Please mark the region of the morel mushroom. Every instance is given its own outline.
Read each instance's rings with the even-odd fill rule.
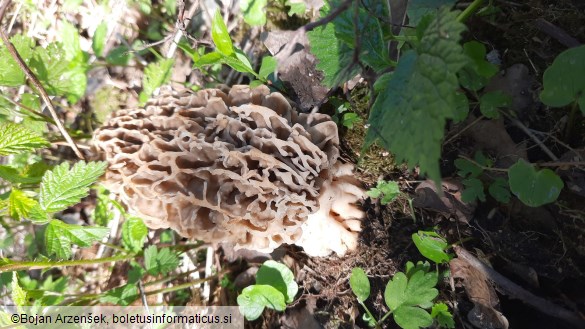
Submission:
[[[324,256],[334,251],[339,254],[355,248],[363,212],[354,205],[363,195],[363,191],[351,174],[353,166],[338,163],[339,149],[337,126],[326,114],[298,114],[280,93],[272,93],[264,86],[251,89],[247,86],[235,86],[228,90],[210,89],[197,92],[164,89],[142,109],[117,111],[94,135],[95,152],[109,163],[104,183],[112,192],[116,193],[131,213],[141,217],[150,228],[172,228],[183,236],[213,243],[227,243],[235,247],[269,252],[283,243],[301,245],[311,256]]]

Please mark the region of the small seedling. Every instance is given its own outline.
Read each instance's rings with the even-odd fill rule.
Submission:
[[[240,312],[244,315],[247,320],[252,321],[260,317],[265,308],[273,309],[279,311],[284,311],[287,304],[291,303],[298,291],[298,286],[294,279],[294,275],[290,269],[285,265],[272,260],[268,260],[261,266],[256,275],[256,284],[246,287],[237,298]]]
[[[383,180],[378,182],[376,187],[369,190],[365,193],[372,198],[381,198],[380,202],[382,205],[386,205],[396,199],[401,193],[397,182],[391,181],[385,181]]]

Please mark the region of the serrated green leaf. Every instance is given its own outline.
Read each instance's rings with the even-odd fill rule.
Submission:
[[[410,0],[408,4],[407,12],[409,19],[409,24],[413,26],[417,26],[422,18],[422,17],[426,15],[435,13],[440,7],[448,5],[450,6],[454,4],[456,0]]]
[[[256,284],[243,289],[242,293],[237,298],[237,304],[238,302],[240,312],[244,315],[247,320],[252,321],[260,317],[265,307],[267,307],[279,311],[284,311],[286,307],[285,298],[281,292],[275,288],[269,285],[260,285]]]
[[[498,90],[498,91],[487,92],[480,97],[480,110],[483,115],[488,118],[494,119],[499,117],[499,113],[498,108],[504,108],[512,106],[512,100],[510,96],[503,92]]]
[[[486,198],[484,190],[484,185],[479,179],[475,178],[469,178],[462,181],[466,188],[461,194],[461,200],[466,203],[473,202],[476,200],[480,200],[481,202],[485,202]]]
[[[455,166],[459,169],[458,174],[458,175],[462,177],[467,177],[469,174],[469,177],[476,177],[480,175],[483,171],[483,169],[472,162],[466,159],[462,158],[459,158],[454,161]]]
[[[45,229],[45,245],[49,256],[54,254],[61,259],[67,259],[71,257],[71,244],[75,244],[81,247],[88,247],[93,243],[102,239],[109,234],[109,229],[102,227],[83,226],[68,224],[61,221],[52,219]]]
[[[38,204],[35,200],[28,197],[23,191],[13,188],[10,193],[9,198],[8,210],[10,215],[13,219],[18,220],[28,217],[29,213],[34,206]]]
[[[143,90],[140,94],[139,98],[141,105],[145,104],[151,96],[154,91],[161,86],[169,81],[171,77],[174,60],[172,59],[163,59],[155,63],[148,64],[144,71],[143,84]]]
[[[469,102],[467,97],[464,93],[460,92],[456,92],[455,99],[455,110],[453,120],[456,124],[457,123],[464,121],[467,117],[469,113]]]
[[[428,259],[436,263],[442,263],[447,262],[452,258],[445,251],[449,246],[446,240],[436,233],[431,231],[419,231],[416,233],[412,234],[412,239],[415,245],[421,254]]]
[[[352,269],[352,273],[350,277],[350,286],[352,290],[356,296],[359,302],[363,302],[369,297],[370,293],[370,283],[368,278],[365,272],[362,268],[357,267]]]
[[[107,226],[110,221],[114,217],[114,213],[108,208],[112,204],[109,195],[109,191],[101,186],[97,188],[96,205],[92,213],[91,217],[95,224],[102,226]]]
[[[491,196],[499,202],[504,203],[509,203],[511,196],[510,192],[508,188],[508,182],[504,178],[498,177],[491,183],[488,190]]]
[[[230,36],[219,9],[216,12],[212,21],[212,38],[218,52],[225,56],[231,56],[234,52],[234,48]]]
[[[128,270],[128,284],[132,284],[136,283],[146,274],[146,270],[141,267],[135,260],[131,260],[131,268],[129,272]]]
[[[347,44],[336,37],[334,25],[331,23],[324,26],[318,27],[307,33],[311,48],[311,52],[317,57],[318,61],[316,68],[324,72],[324,78],[322,82],[326,87],[334,87],[354,77],[360,71],[360,67],[353,62],[353,55],[354,51]]]
[[[149,246],[144,252],[144,263],[146,271],[150,274],[153,275],[163,274],[164,275],[173,270],[176,269],[179,264],[178,256],[174,253],[168,248],[163,248],[159,250],[156,246]]]
[[[444,303],[437,303],[433,305],[431,312],[431,317],[435,319],[439,325],[441,327],[450,329],[455,328],[455,323],[452,315],[449,311],[448,306]]]
[[[104,162],[89,162],[91,163],[77,162],[70,170],[68,162],[64,162],[44,174],[40,187],[39,202],[43,210],[47,212],[57,212],[77,203],[88,194],[89,188],[98,178],[104,174],[107,164]]]
[[[545,70],[543,77],[543,90],[540,95],[541,101],[545,104],[552,107],[560,107],[565,106],[573,102],[577,102],[581,111],[585,116],[585,44],[581,46],[569,49],[557,56],[550,67]]]
[[[12,57],[5,46],[1,44],[0,49],[0,86],[19,87],[25,83],[25,74]],[[9,39],[14,46],[25,63],[28,65],[33,53],[33,48],[35,44],[34,40],[21,34],[18,34]]]
[[[510,167],[508,173],[510,190],[525,204],[532,207],[536,207],[553,202],[557,199],[564,185],[563,181],[551,169],[544,169],[537,171],[534,166],[521,159],[517,163]]]
[[[393,312],[393,317],[395,321],[401,328],[406,329],[417,329],[421,328],[428,327],[432,324],[432,318],[430,314],[426,311],[422,309],[417,307],[407,306],[402,306],[397,309]]]
[[[274,73],[276,70],[278,65],[277,61],[274,57],[270,56],[263,56],[261,66],[259,70],[259,75],[261,78],[268,79],[269,75]]]
[[[436,17],[427,28],[416,50],[407,51],[400,59],[394,72],[373,104],[369,120],[370,125],[365,142],[366,148],[379,138],[384,147],[393,153],[398,161],[406,161],[411,169],[417,164],[422,172],[426,173],[436,182],[440,182],[439,161],[446,120],[456,116],[455,109],[457,107],[456,92],[459,86],[456,74],[467,62],[461,46],[458,43],[465,26],[457,21],[457,13],[444,8],[438,12]]]
[[[133,216],[129,216],[124,222],[122,226],[122,241],[125,248],[134,252],[137,252],[141,250],[146,239],[148,233],[148,229],[141,219]]]
[[[27,174],[19,172],[18,170],[9,166],[4,165],[0,165],[0,178],[1,178],[13,184],[35,184],[41,182],[41,177],[37,176],[33,176],[29,177]]]
[[[298,291],[298,286],[294,279],[294,275],[290,269],[285,265],[272,260],[268,260],[260,267],[256,275],[256,284],[261,285],[269,285],[275,288],[283,294],[285,298],[285,302],[290,303],[294,300],[294,298]]]
[[[92,39],[92,48],[94,52],[94,53],[97,57],[101,57],[103,54],[103,49],[104,51],[107,35],[108,30],[107,23],[105,22],[101,22],[96,29],[96,30]]]
[[[243,13],[244,21],[252,26],[263,26],[266,22],[266,12],[267,0],[240,0],[240,8]]]
[[[50,144],[43,137],[24,126],[14,123],[0,123],[0,155],[14,154],[48,146]]]
[[[135,284],[126,284],[126,285],[119,287],[113,289],[108,291],[101,297],[99,299],[101,303],[110,303],[122,306],[127,306],[139,298],[139,290]]]
[[[25,306],[29,305],[28,300],[27,292],[19,285],[18,281],[18,277],[16,272],[12,272],[12,279],[11,290],[12,288],[11,296],[12,300],[16,306]]]

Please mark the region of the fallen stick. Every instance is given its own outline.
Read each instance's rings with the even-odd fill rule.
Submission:
[[[513,299],[517,299],[545,314],[565,321],[578,328],[585,328],[585,320],[576,314],[557,305],[549,301],[535,295],[513,282],[479,260],[465,249],[459,246],[454,246],[453,248],[458,257],[464,260],[476,269],[480,271],[497,286],[498,290],[502,293]]]

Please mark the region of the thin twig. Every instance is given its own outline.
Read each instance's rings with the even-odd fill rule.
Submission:
[[[85,159],[83,155],[60,121],[56,112],[46,91],[38,79],[26,64],[13,45],[10,41],[2,28],[0,28],[0,36],[3,41],[5,46],[13,58],[40,94],[52,116],[58,129],[66,140],[71,148],[72,148],[77,157],[83,160]],[[12,0],[5,0],[2,6],[0,6],[0,24],[2,22],[6,9]]]
[[[491,281],[495,283],[499,291],[513,299],[517,299],[545,314],[565,321],[572,324],[577,328],[585,328],[585,320],[581,318],[576,314],[540,297],[535,295],[513,282],[479,260],[465,249],[459,246],[454,246],[453,248],[459,258],[463,259],[471,266],[484,274]]]
[[[490,171],[507,172],[510,170],[503,168],[499,168],[489,167],[482,165],[476,161],[466,156],[460,155],[459,156],[459,157],[468,161],[480,168],[484,170]]]
[[[517,119],[505,113],[504,113],[509,120],[515,125],[528,135],[549,157],[550,159],[554,161],[558,161],[558,157],[549,149],[544,144],[539,138],[535,135],[521,122]]]

